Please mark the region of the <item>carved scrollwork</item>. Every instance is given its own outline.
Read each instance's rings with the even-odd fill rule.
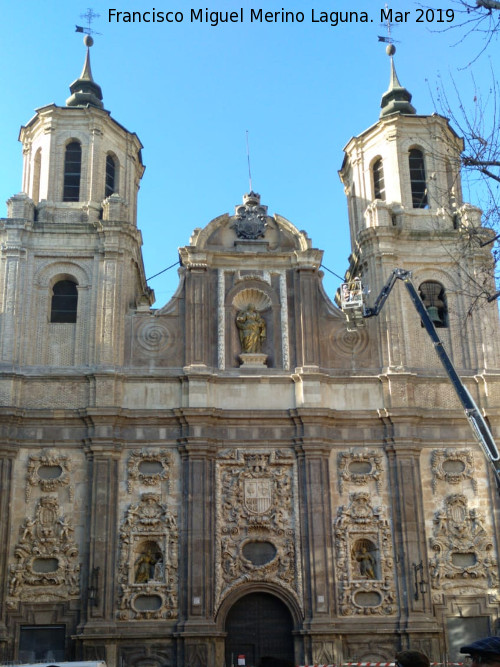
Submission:
[[[357,450],[353,449],[348,452],[341,452],[338,457],[339,483],[340,492],[342,493],[344,489],[344,484],[366,485],[370,482],[374,482],[378,493],[380,493],[381,479],[383,470],[382,465],[382,456],[374,450]]]
[[[484,516],[478,508],[469,509],[467,498],[461,494],[452,494],[444,500],[442,508],[437,511],[434,518],[433,536],[429,542],[434,554],[430,561],[431,584],[433,589],[443,589],[463,585],[464,581],[481,588],[495,588],[498,584],[498,564],[493,540],[484,528]]]
[[[449,484],[460,484],[469,479],[475,494],[477,491],[477,481],[474,476],[475,470],[473,453],[471,449],[450,449],[437,449],[432,452],[432,484],[433,492],[435,493],[438,480],[443,481]]]
[[[294,460],[291,454],[285,451],[266,452],[260,451],[252,453],[229,450],[218,454],[218,510],[217,519],[218,563],[216,579],[217,599],[221,599],[231,589],[244,581],[276,581],[296,595],[300,592],[302,586],[299,563],[300,554],[296,544],[297,535],[293,509],[294,485]]]
[[[70,520],[59,512],[58,501],[52,497],[42,497],[38,502],[33,519],[26,518],[21,528],[21,537],[15,549],[16,564],[12,564],[9,569],[9,595],[20,600],[32,600],[43,601],[63,600],[79,597],[79,577],[80,569],[77,546],[72,537],[74,529]]]
[[[73,488],[71,484],[71,462],[68,457],[60,453],[53,449],[43,449],[39,455],[30,455],[27,468],[25,496],[26,503],[30,500],[33,486],[39,486],[43,492],[54,492],[63,487],[68,487],[70,501],[73,501]]]
[[[141,450],[133,450],[128,461],[128,472],[127,489],[130,494],[134,482],[147,486],[156,486],[163,481],[169,482],[169,474],[172,461],[170,453],[166,450],[156,452],[146,449]]]
[[[160,500],[160,495],[152,493],[141,494],[140,501],[129,506],[120,531],[120,541],[121,545],[118,576],[120,586],[119,609],[117,615],[120,620],[137,619],[157,619],[178,618],[178,534],[176,518]]]
[[[342,615],[372,614],[387,615],[396,613],[397,609],[394,581],[392,544],[391,533],[387,519],[385,508],[372,506],[369,492],[365,492],[351,493],[349,505],[339,507],[335,527],[336,564],[340,574],[339,601]]]

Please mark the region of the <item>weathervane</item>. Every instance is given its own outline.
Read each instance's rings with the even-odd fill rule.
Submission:
[[[94,34],[100,35],[101,33],[94,31],[91,27],[92,22],[97,18],[101,17],[98,13],[94,12],[92,8],[87,8],[87,11],[79,16],[87,21],[87,27],[75,25],[76,30],[75,31],[79,33],[83,33],[90,36]]]

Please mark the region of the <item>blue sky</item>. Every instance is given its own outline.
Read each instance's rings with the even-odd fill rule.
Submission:
[[[289,1],[218,0],[200,5],[193,0],[108,0],[94,0],[91,8],[101,16],[92,24],[97,33],[91,55],[94,78],[102,87],[105,107],[126,128],[137,133],[144,146],[143,157],[146,168],[139,195],[138,225],[143,234],[146,276],[152,276],[177,261],[177,247],[188,244],[191,231],[239,204],[248,187],[246,136],[248,130],[253,186],[272,215],[275,211],[309,233],[315,247],[325,250],[324,265],[342,276],[350,250],[346,202],[338,174],[347,141],[377,121],[381,96],[389,84],[389,59],[377,36],[387,34],[379,19],[384,0]],[[73,2],[20,0],[2,7],[2,80],[0,199],[4,202],[21,188],[22,152],[17,139],[20,126],[32,118],[34,109],[53,102],[62,106],[69,95],[68,85],[81,73],[85,53],[81,34],[75,33],[74,24],[86,25],[81,17],[88,5]],[[472,73],[478,86],[490,86],[490,67],[487,54],[467,69],[466,65],[481,48],[481,35],[473,36],[454,46],[463,32],[458,29],[442,33],[443,22],[416,23],[422,4],[457,10],[454,0],[415,2],[396,0],[390,5],[394,12],[410,12],[407,23],[394,23],[392,36],[397,40],[396,67],[400,79],[413,95],[413,103],[420,115],[435,112],[431,91],[453,76],[467,105],[473,103]],[[109,11],[181,11],[185,19],[177,24],[108,22]],[[190,10],[239,11],[243,4],[244,22],[213,26],[189,21]],[[312,23],[311,9],[319,17],[321,11],[367,11],[369,23]],[[303,23],[250,23],[250,10],[304,12]],[[178,280],[175,268],[149,282],[156,294],[156,307],[161,307],[174,293]],[[340,280],[326,273],[325,287],[332,298]],[[489,57],[498,57],[498,41],[489,48]],[[0,216],[7,215],[3,203]],[[466,195],[474,203],[473,192]]]

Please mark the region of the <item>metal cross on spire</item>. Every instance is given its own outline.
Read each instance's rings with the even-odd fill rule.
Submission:
[[[91,28],[92,23],[95,19],[100,17],[100,14],[94,12],[92,8],[87,8],[86,12],[80,15],[80,18],[85,19],[87,23],[87,27],[80,26],[76,25],[75,27],[77,32],[86,34],[90,36],[93,34],[101,35],[97,32]]]
[[[383,42],[388,44],[392,44],[397,43],[392,36],[392,24],[389,18],[387,18],[386,23],[387,32],[387,36],[378,36],[378,41]],[[389,17],[388,4],[386,3],[384,7],[386,16]]]

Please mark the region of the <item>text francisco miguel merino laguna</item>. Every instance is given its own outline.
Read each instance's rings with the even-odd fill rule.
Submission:
[[[184,12],[177,10],[158,11],[154,8],[149,11],[122,11],[115,9],[108,9],[108,22],[139,23],[180,23],[186,20],[192,23],[205,23],[214,27],[223,23],[243,23],[247,21],[253,23],[303,23],[306,19],[306,15],[300,11],[265,11],[261,9],[246,9],[242,8],[232,11],[212,11],[207,8],[185,10]],[[369,17],[368,12],[346,11],[321,11],[314,8],[307,12],[312,23],[327,23],[333,26],[343,23],[364,23],[373,22],[373,18]],[[392,9],[382,9],[374,13],[377,21],[386,21],[394,18],[386,15],[392,13]],[[409,11],[400,14],[409,14]],[[404,16],[403,21],[408,19]]]

